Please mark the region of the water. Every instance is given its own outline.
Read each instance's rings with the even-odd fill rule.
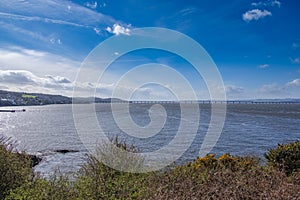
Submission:
[[[5,113],[0,113],[0,134],[12,138],[17,144],[17,148],[32,154],[36,154],[41,156],[44,160],[34,169],[46,176],[58,170],[64,173],[76,172],[85,161],[85,156],[88,152],[78,136],[74,123],[72,111],[72,105],[50,105],[48,106],[40,106],[24,107],[27,112]],[[239,105],[228,105],[225,125],[222,133],[217,143],[212,152],[218,155],[229,152],[234,155],[254,155],[262,157],[267,150],[274,147],[279,143],[285,143],[297,140],[300,140],[300,104],[294,104],[280,105],[282,104],[262,105],[241,104]],[[151,152],[169,144],[175,136],[179,127],[181,118],[181,113],[179,105],[175,104],[164,105],[167,117],[163,127],[157,134],[149,138],[136,138],[128,135],[120,129],[114,120],[109,104],[96,104],[96,111],[99,123],[105,132],[109,137],[117,135],[122,138],[126,138],[127,143],[133,143],[144,152]],[[181,161],[192,160],[198,156],[200,146],[206,133],[210,119],[210,105],[200,105],[200,122],[196,137],[191,145],[179,160]],[[151,105],[143,104],[130,105],[130,112],[132,120],[137,124],[144,127],[150,123]],[[91,143],[99,142],[97,138],[97,131],[87,124],[81,124],[87,132],[91,133]],[[75,152],[63,154],[54,151],[64,149],[79,151]],[[87,105],[80,105],[84,117],[89,116],[91,113],[84,113]],[[184,134],[190,134],[189,126],[187,126]],[[130,126],[126,129],[130,134]],[[125,109],[122,106],[117,109]],[[129,118],[125,114],[124,119]],[[188,119],[182,119],[189,123]],[[187,109],[194,109],[191,107]]]

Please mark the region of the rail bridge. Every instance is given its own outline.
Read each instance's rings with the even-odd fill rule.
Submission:
[[[191,100],[176,101],[158,100],[135,100],[131,101],[119,100],[115,100],[111,101],[107,101],[99,102],[100,103],[116,103],[121,104],[125,103],[134,104],[229,104],[227,105],[236,104],[300,104],[300,101],[261,101],[241,100],[233,100],[225,101],[205,100],[195,100],[197,101]]]

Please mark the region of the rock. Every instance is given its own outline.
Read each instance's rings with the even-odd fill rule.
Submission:
[[[31,159],[32,167],[34,167],[38,165],[42,160],[42,158],[35,155],[29,155],[30,159]]]
[[[72,153],[79,152],[78,150],[72,150],[64,149],[61,149],[53,151],[55,152],[64,154],[68,153]]]

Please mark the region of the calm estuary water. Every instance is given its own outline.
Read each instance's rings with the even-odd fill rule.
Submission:
[[[40,155],[44,160],[34,169],[46,176],[59,169],[63,173],[69,173],[77,171],[85,161],[85,154],[88,152],[78,136],[74,123],[72,111],[72,105],[50,105],[48,106],[43,106],[21,107],[26,109],[26,112],[6,113],[0,113],[0,134],[10,138],[14,141],[16,141],[18,149],[27,151],[28,153]],[[225,125],[222,133],[217,143],[211,152],[218,155],[229,152],[234,155],[256,155],[262,157],[267,150],[274,147],[279,143],[286,143],[291,141],[300,140],[300,104],[290,104],[258,105],[243,104],[239,105],[228,105]],[[167,118],[163,128],[158,134],[149,138],[139,139],[129,136],[121,130],[114,121],[111,111],[110,104],[96,104],[96,113],[101,126],[108,136],[118,135],[129,143],[133,143],[144,152],[149,152],[160,148],[166,145],[173,139],[177,132],[181,118],[180,106],[176,104],[168,104],[164,105],[166,110]],[[200,121],[198,131],[195,139],[190,147],[181,158],[180,161],[192,160],[197,157],[202,142],[207,130],[210,119],[210,105],[200,105]],[[146,126],[150,121],[149,113],[151,105],[143,104],[134,104],[130,106],[130,112],[132,120],[137,124],[141,126]],[[63,154],[55,151],[65,149],[79,151]],[[85,125],[85,129],[93,134],[97,135],[96,131]],[[84,113],[86,105],[80,105]],[[4,107],[0,109],[11,109],[8,107]],[[187,127],[186,134],[190,133]],[[96,142],[92,137],[91,141]],[[130,126],[127,131],[130,132]]]

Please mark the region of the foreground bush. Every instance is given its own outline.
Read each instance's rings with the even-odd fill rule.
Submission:
[[[0,199],[4,199],[5,197],[9,192],[9,191],[19,187],[27,182],[31,179],[33,175],[31,167],[31,161],[30,157],[23,153],[18,153],[14,152],[11,144],[8,140],[4,138],[0,138]]]
[[[7,200],[46,200],[50,199],[61,200],[71,200],[76,198],[76,195],[73,190],[71,185],[72,183],[66,178],[62,176],[54,176],[47,180],[43,178],[37,176],[30,182],[28,182],[16,189],[11,191],[9,195],[4,199]]]
[[[119,155],[111,156],[117,152],[113,150],[111,146],[105,145],[99,148],[95,156],[91,155],[87,156],[87,162],[75,176],[77,178],[72,182],[63,176],[57,175],[47,180],[37,176],[33,178],[21,180],[19,184],[6,190],[6,200],[40,200],[44,199],[67,200],[71,200],[76,199],[80,200],[109,199],[300,199],[300,172],[295,172],[288,176],[277,168],[262,166],[258,158],[252,157],[238,157],[225,154],[217,158],[214,154],[208,154],[184,165],[170,167],[162,171],[150,173],[137,173],[123,172],[110,168],[99,161],[106,158],[112,163],[116,165],[121,164],[120,159],[123,155]],[[131,156],[126,157],[128,163],[135,168],[140,169],[143,160],[140,156]],[[135,148],[115,139],[114,142],[118,147],[131,152],[138,152]],[[11,182],[14,177],[6,181]],[[18,172],[19,168],[13,168]],[[4,153],[9,153],[6,149]]]
[[[150,179],[148,188],[148,192],[145,199],[300,199],[300,172],[293,177],[288,177],[283,173],[275,169],[269,169],[264,167],[259,164],[258,159],[250,157],[234,157],[226,154],[216,159],[212,153],[204,157],[200,158],[184,166],[178,166],[173,169],[163,172],[157,173]]]
[[[287,144],[278,144],[277,148],[271,149],[267,154],[266,152],[265,157],[267,160],[268,165],[278,168],[279,170],[284,172],[288,175],[300,169],[300,141],[299,141]]]
[[[109,144],[105,144],[97,149],[96,155],[87,155],[87,162],[75,176],[76,181],[72,182],[65,177],[61,176],[54,176],[48,180],[36,176],[33,181],[22,186],[12,191],[6,199],[9,200],[40,200],[44,199],[67,200],[79,199],[82,200],[109,199],[136,199],[143,196],[146,187],[145,185],[148,174],[142,174],[126,172],[122,172],[111,168],[103,164],[101,160],[105,159],[111,164],[121,164],[121,155],[117,155],[116,153]],[[124,142],[118,140],[116,137],[113,141],[115,145],[124,150],[131,152],[139,152],[133,145],[128,145]],[[126,161],[136,168],[141,167],[143,159],[138,156],[126,156]]]
[[[103,164],[101,161],[106,160],[104,161],[118,168],[126,169],[130,166],[134,170],[142,169],[143,162],[143,158],[136,155],[128,155],[120,154],[120,152],[115,151],[112,144],[125,151],[135,153],[140,152],[133,145],[129,145],[117,138],[112,139],[112,143],[105,144],[98,148],[95,156],[91,155],[88,156],[87,164],[80,169],[79,176],[75,184],[74,189],[77,191],[79,199],[135,199],[142,196],[145,189],[145,181],[148,174],[142,174],[119,171],[111,168]]]

